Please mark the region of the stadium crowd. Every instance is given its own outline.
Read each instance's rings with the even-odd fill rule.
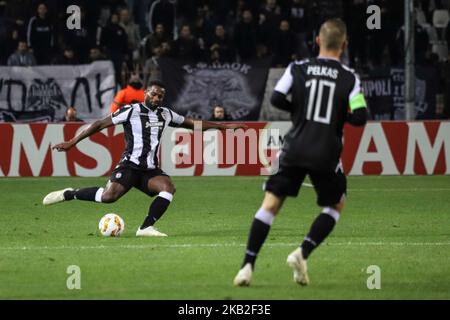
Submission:
[[[380,66],[401,66],[403,62],[403,0],[185,0],[179,1],[167,0],[4,0],[0,2],[0,65],[80,64],[108,58],[113,62],[119,84],[124,87],[133,72],[139,70],[146,85],[149,81],[160,78],[158,60],[165,55],[189,62],[203,61],[207,62],[244,61],[271,56],[272,67],[285,67],[292,61],[317,54],[317,47],[314,40],[319,25],[330,17],[341,17],[348,25],[349,47],[343,61],[363,75]],[[449,25],[443,28],[434,26],[434,13],[442,9],[448,12],[449,0],[415,0],[417,16],[415,52],[417,64],[432,67],[439,71],[439,92],[443,94],[450,91],[450,63],[447,58],[450,39]],[[381,9],[382,29],[369,30],[366,26],[367,7],[372,4],[378,5]],[[81,29],[69,30],[66,26],[66,7],[77,4],[81,9]],[[442,101],[450,101],[450,97],[445,96]],[[448,116],[448,105],[443,112]]]

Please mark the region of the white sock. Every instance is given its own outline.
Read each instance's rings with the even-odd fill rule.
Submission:
[[[262,208],[260,208],[255,215],[255,218],[270,226],[273,223],[275,216],[274,214]]]

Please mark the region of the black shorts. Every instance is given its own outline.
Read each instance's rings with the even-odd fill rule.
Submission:
[[[151,192],[148,188],[148,181],[152,178],[159,176],[168,176],[165,172],[158,168],[146,170],[142,170],[131,167],[125,164],[119,164],[113,171],[110,177],[109,181],[118,183],[124,186],[128,190],[134,187],[140,190],[150,196],[155,196],[157,193]]]
[[[272,193],[280,197],[289,196],[296,197],[306,176],[309,175],[317,195],[317,204],[322,207],[335,205],[340,202],[342,198],[346,193],[346,177],[340,168],[334,172],[322,172],[310,170],[299,167],[294,167],[280,166],[280,167],[277,173],[269,177],[264,186],[264,190]]]

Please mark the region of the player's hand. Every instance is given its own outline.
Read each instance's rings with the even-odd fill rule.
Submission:
[[[52,149],[55,149],[60,152],[63,151],[67,151],[71,149],[75,144],[71,141],[65,141],[67,142],[60,143],[52,147]]]
[[[227,129],[234,129],[232,130],[241,129],[247,129],[248,127],[247,125],[243,124],[226,124]]]

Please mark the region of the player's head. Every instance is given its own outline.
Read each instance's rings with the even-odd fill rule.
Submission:
[[[316,43],[319,45],[321,52],[329,52],[334,53],[339,56],[341,55],[347,44],[347,28],[345,24],[341,19],[334,18],[326,21],[322,24],[320,30],[319,35],[316,39]]]
[[[157,109],[155,108],[159,107],[163,100],[165,95],[165,87],[164,83],[158,80],[152,80],[154,81],[150,81],[148,86],[145,92],[145,104],[152,109]]]

